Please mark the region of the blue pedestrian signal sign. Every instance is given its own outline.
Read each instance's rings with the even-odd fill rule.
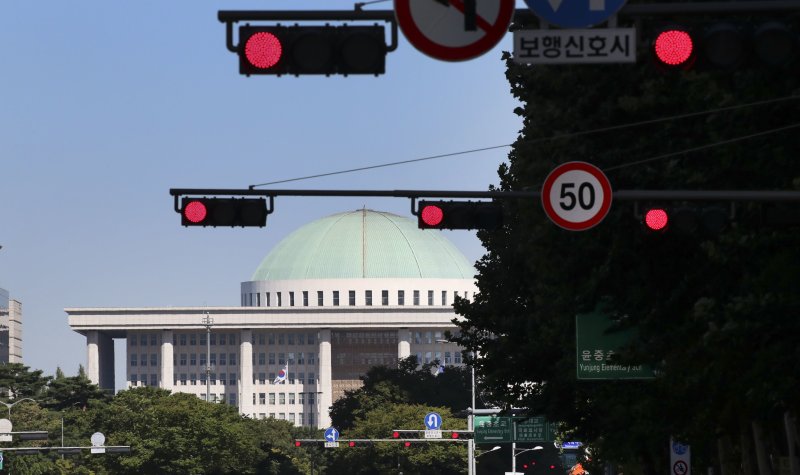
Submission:
[[[538,16],[546,22],[565,28],[581,28],[590,27],[602,23],[618,12],[626,2],[626,0],[524,0],[529,8]]]

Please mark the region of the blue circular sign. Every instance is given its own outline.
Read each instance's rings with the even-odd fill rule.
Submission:
[[[435,412],[430,412],[425,416],[424,423],[428,430],[436,430],[441,428],[442,423],[442,419],[441,415]]]
[[[529,8],[538,16],[546,22],[565,28],[581,28],[590,27],[602,23],[619,11],[627,0],[524,0]]]
[[[327,442],[335,442],[338,440],[339,436],[339,432],[336,428],[330,427],[325,431],[324,436]]]

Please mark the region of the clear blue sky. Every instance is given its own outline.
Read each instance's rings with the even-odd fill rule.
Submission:
[[[266,229],[209,229],[181,227],[168,190],[173,187],[240,188],[269,181],[511,143],[521,127],[500,56],[512,47],[509,34],[497,48],[475,60],[451,64],[426,57],[401,38],[399,49],[387,57],[386,74],[379,77],[240,77],[236,56],[225,49],[225,27],[215,19],[219,9],[352,9],[353,2],[297,0],[167,2],[144,0],[134,2],[29,0],[5,3],[0,21],[0,249],[0,285],[23,304],[23,353],[25,364],[52,375],[58,365],[70,376],[86,360],[85,338],[69,330],[64,307],[239,306],[239,283],[248,280],[262,259],[279,240],[304,223],[327,215],[364,206],[411,217],[409,199],[279,197]],[[484,190],[497,181],[496,167],[507,158],[507,148],[468,155],[287,184],[279,188]],[[472,262],[484,251],[473,232],[460,231],[447,234]],[[118,369],[125,351],[117,344]],[[391,9],[389,1],[368,8]]]

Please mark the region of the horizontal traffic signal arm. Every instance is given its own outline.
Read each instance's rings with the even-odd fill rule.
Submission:
[[[105,454],[110,454],[131,453],[131,446],[95,446],[61,447],[55,447],[41,446],[39,447],[6,447],[0,448],[0,453],[11,452],[20,455],[31,455],[52,453],[65,454],[73,454],[80,453],[85,450],[98,449],[105,449]]]
[[[389,438],[367,439],[339,439],[335,442],[340,443],[339,447],[362,447],[376,443],[393,443],[402,442],[423,443],[430,442],[434,443],[449,442],[460,442],[465,443],[470,438],[453,438],[444,436],[440,439],[410,438]],[[321,446],[330,441],[326,439],[295,439],[295,447],[310,446]]]

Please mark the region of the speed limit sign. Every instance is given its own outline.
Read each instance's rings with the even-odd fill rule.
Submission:
[[[586,162],[575,161],[565,163],[557,167],[547,176],[541,191],[541,201],[547,216],[557,225],[567,230],[580,231],[590,229],[602,221],[609,211],[612,199],[612,192],[610,182],[600,169]]]

